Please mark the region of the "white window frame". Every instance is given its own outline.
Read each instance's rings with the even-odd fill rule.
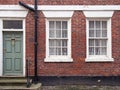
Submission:
[[[72,62],[73,60],[71,57],[71,19],[69,18],[70,19],[65,18],[67,19],[46,19],[46,57],[44,61],[47,62]],[[59,55],[61,56],[57,55],[51,55],[50,57],[49,52],[49,21],[67,21],[68,23],[68,36],[67,34],[68,38],[68,48],[67,46],[68,50],[68,54],[66,55]]]
[[[111,27],[112,29],[111,22],[111,18],[113,15],[114,11],[83,11],[83,12],[86,17],[86,57],[85,61],[88,62],[113,62],[114,60],[112,57],[112,34],[111,29],[112,31]],[[89,55],[89,20],[106,20],[107,22],[107,54],[105,55]]]
[[[112,42],[111,33],[111,18],[108,18],[104,19],[100,18],[96,19],[97,18],[93,19],[86,19],[86,27],[87,31],[86,29],[87,36],[86,34],[87,38],[86,36],[87,41],[86,39],[87,43],[86,46],[87,44],[86,48],[87,46],[87,52],[86,50],[87,54],[87,57],[85,61],[88,62],[103,62],[110,61],[114,61],[112,57],[112,45],[111,40]],[[105,55],[89,55],[89,21],[91,21],[92,20],[96,20],[94,21],[98,20],[96,21],[101,21],[104,20],[102,21],[107,21],[107,54]]]

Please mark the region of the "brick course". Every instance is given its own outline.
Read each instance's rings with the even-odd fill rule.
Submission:
[[[38,44],[38,75],[41,76],[118,76],[120,73],[120,30],[120,11],[115,11],[113,16],[112,19],[112,57],[114,58],[114,62],[94,63],[87,63],[85,62],[86,54],[86,19],[82,11],[74,11],[74,13],[71,20],[72,20],[72,57],[74,61],[69,63],[48,63],[44,62],[45,55],[46,49],[45,44],[46,46],[46,39],[45,22],[45,18],[42,12],[40,11],[39,10],[38,29]],[[33,75],[34,75],[34,15],[30,10],[26,18],[26,57],[28,60],[29,58],[31,62],[30,69],[30,74]],[[38,0],[40,5],[120,5],[120,0],[108,0],[110,1],[104,0]],[[29,4],[33,4],[34,3],[33,1],[35,0],[0,0],[0,4],[18,4],[18,1],[22,1]]]
[[[120,0],[108,0],[110,1],[106,0],[38,0],[38,4],[41,5],[120,5]],[[30,4],[34,4],[34,0],[4,0],[0,0],[0,4],[18,4],[19,1],[20,1]]]

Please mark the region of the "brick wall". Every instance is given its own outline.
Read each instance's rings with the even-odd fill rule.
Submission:
[[[120,74],[120,32],[120,11],[115,11],[113,16],[112,19],[112,57],[114,58],[114,62],[94,63],[87,63],[85,62],[86,54],[86,19],[82,11],[74,11],[74,13],[72,17],[72,57],[74,61],[70,63],[46,63],[44,62],[45,54],[46,51],[45,48],[46,41],[45,40],[46,38],[45,33],[45,18],[42,12],[40,11],[39,11],[38,30],[38,73],[39,76],[114,76],[112,75],[117,76]],[[26,22],[26,58],[31,60],[30,73],[32,75],[34,75],[34,15],[33,13],[29,11],[29,14],[27,15]],[[50,5],[74,5],[112,5],[112,4],[116,5],[120,4],[120,0],[108,0],[110,1],[104,0],[38,0],[39,2],[39,4]],[[0,4],[18,4],[18,1],[20,0],[11,0],[0,0]],[[21,0],[19,1],[23,1],[26,3],[32,4],[33,2],[33,0]]]
[[[72,17],[72,57],[74,61],[70,63],[48,63],[44,62],[45,54],[45,38],[46,40],[45,33],[45,18],[41,11],[40,13],[39,11],[38,31],[38,44],[39,42],[38,49],[38,74],[41,76],[114,76],[112,75],[117,76],[120,74],[120,47],[120,41],[119,36],[120,38],[120,11],[115,11],[113,16],[112,19],[112,55],[114,59],[114,62],[109,62],[99,63],[101,62],[95,63],[87,63],[85,62],[86,54],[86,19],[82,11],[74,11],[74,13]],[[34,61],[34,50],[33,46],[34,38],[34,25],[33,14],[31,13],[29,13],[27,19],[27,36],[26,40],[27,44],[27,57],[31,57],[31,61]],[[33,65],[35,63],[32,63],[31,68],[31,73],[33,76],[34,72],[34,68]]]
[[[38,3],[41,5],[120,5],[120,0],[108,0],[110,1],[106,0],[38,0]],[[0,0],[0,4],[18,4],[19,1],[20,1],[30,4],[34,4],[34,0],[4,0]]]

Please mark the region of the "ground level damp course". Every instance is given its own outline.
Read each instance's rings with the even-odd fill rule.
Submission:
[[[78,77],[40,77],[39,80],[42,84],[42,90],[120,90],[120,78],[119,76],[115,77],[111,76],[112,77],[80,77],[76,76]]]

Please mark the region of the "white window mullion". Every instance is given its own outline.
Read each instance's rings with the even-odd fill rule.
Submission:
[[[63,55],[62,44],[62,30],[63,32],[62,27],[62,20],[61,22],[61,57]]]

